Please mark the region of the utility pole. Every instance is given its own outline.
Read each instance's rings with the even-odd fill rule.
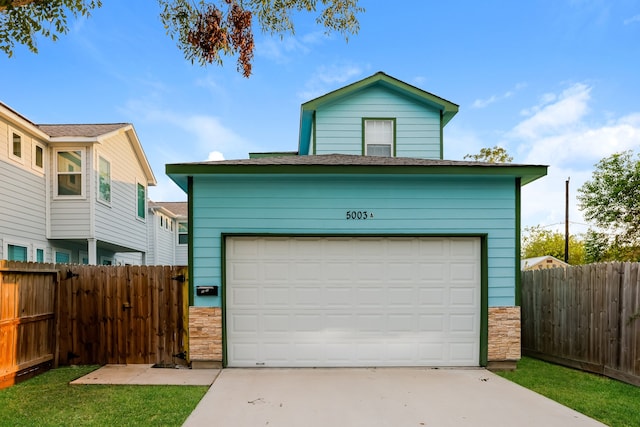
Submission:
[[[566,179],[565,202],[565,239],[564,262],[568,264],[569,256],[569,187],[570,177]]]

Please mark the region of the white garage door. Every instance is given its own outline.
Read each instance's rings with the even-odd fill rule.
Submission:
[[[227,364],[234,367],[409,366],[478,366],[480,345],[480,238],[372,237],[227,237],[226,242],[226,322]]]

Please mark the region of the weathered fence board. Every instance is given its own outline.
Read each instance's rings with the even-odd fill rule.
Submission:
[[[174,355],[184,354],[187,347],[188,284],[186,280],[186,267],[154,266],[98,266],[41,264],[0,261],[0,381],[9,384],[21,372],[45,363],[52,365],[85,364],[186,363]]]
[[[185,319],[187,311],[184,289],[188,284],[175,279],[185,274],[186,268],[165,266],[107,266],[93,267],[68,265],[61,276],[60,337],[59,342],[60,364],[102,364],[171,363],[176,361],[174,355],[185,352],[186,334]]]
[[[522,279],[522,345],[524,354],[613,377],[640,386],[640,263],[607,263],[523,272]]]

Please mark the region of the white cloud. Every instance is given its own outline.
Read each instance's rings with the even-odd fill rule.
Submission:
[[[298,97],[305,102],[327,93],[338,88],[343,84],[348,83],[356,77],[361,75],[364,71],[361,66],[354,64],[333,64],[335,65],[322,66],[315,71],[305,85],[305,89],[298,93]]]
[[[629,25],[633,23],[640,22],[640,14],[639,14],[625,20],[624,21],[624,25]]]
[[[564,132],[568,129],[573,128],[582,123],[581,120],[589,111],[588,104],[590,97],[591,87],[581,83],[576,83],[564,91],[557,97],[548,94],[543,97],[540,104],[526,111],[535,113],[532,116],[520,123],[513,129],[512,136],[517,138],[532,139],[553,135]]]
[[[580,187],[591,178],[594,166],[599,160],[617,152],[637,148],[640,140],[640,113],[632,113],[601,124],[593,121],[586,115],[590,110],[591,92],[592,88],[584,84],[575,84],[558,95],[546,94],[539,104],[529,109],[530,116],[515,126],[512,131],[507,133],[508,143],[517,150],[518,163],[549,165],[548,175],[524,187],[522,194],[522,226],[543,225],[563,230],[565,213],[565,180],[570,177],[570,233],[584,233],[588,227],[578,207],[576,195]]]
[[[509,90],[502,94],[498,95],[493,95],[488,98],[484,99],[477,99],[472,103],[472,108],[477,108],[479,109],[484,108],[496,102],[506,99],[510,98],[518,91],[527,86],[523,83],[518,83],[513,89]]]
[[[223,153],[222,153],[218,151],[211,151],[208,156],[207,161],[220,161],[225,160]]]
[[[331,38],[331,36],[327,35],[320,31],[305,34],[301,37],[293,36],[286,36],[282,38],[275,36],[266,36],[258,41],[255,48],[256,56],[260,56],[277,63],[285,63],[291,60],[291,58],[297,54],[307,55],[312,51],[312,47],[318,45]]]

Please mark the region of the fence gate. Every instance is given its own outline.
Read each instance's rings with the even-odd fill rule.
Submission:
[[[153,266],[69,266],[61,271],[59,337],[59,364],[163,364],[184,362],[175,355],[184,354],[186,347],[186,332],[185,323],[188,299],[185,267]]]

